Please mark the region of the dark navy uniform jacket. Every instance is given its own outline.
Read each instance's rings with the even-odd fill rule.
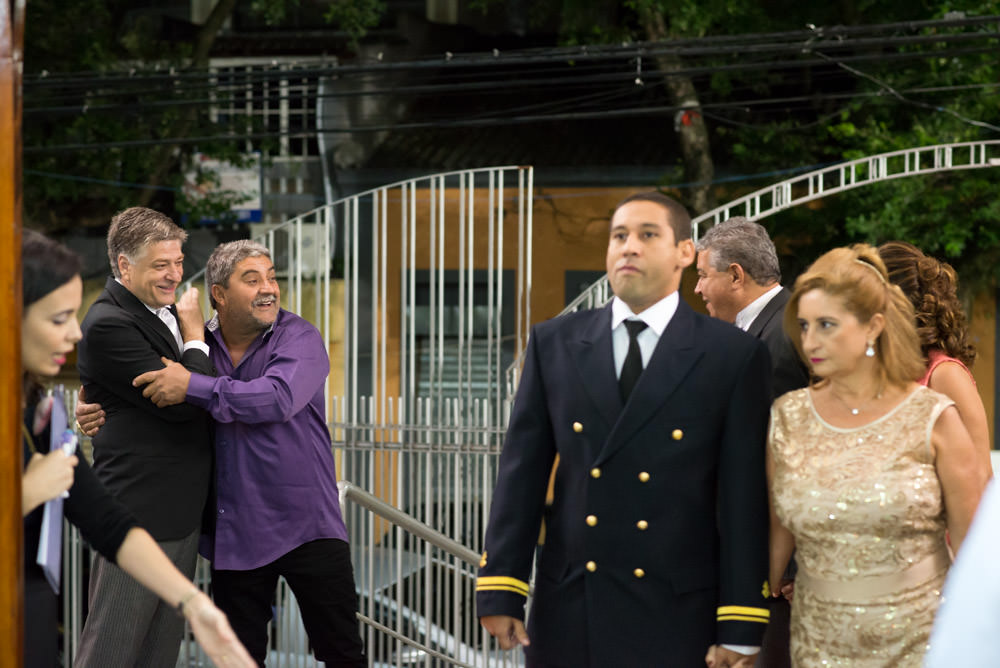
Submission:
[[[530,664],[556,666],[702,666],[710,643],[759,645],[768,618],[767,559],[768,515],[764,452],[771,388],[770,358],[764,343],[730,325],[693,312],[682,300],[660,339],[626,406],[622,406],[613,362],[610,307],[564,315],[533,327],[501,458],[477,584],[478,616],[505,614],[523,619],[532,567],[537,551],[537,571],[528,622]],[[555,477],[553,505],[546,511],[544,500],[555,454],[561,456]],[[546,533],[543,547],[536,546],[544,512]]]

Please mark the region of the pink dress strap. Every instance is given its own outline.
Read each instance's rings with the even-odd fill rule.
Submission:
[[[951,362],[959,365],[969,376],[975,386],[975,380],[970,370],[961,361],[956,358],[949,356],[939,349],[930,349],[928,352],[928,364],[927,369],[924,375],[918,382],[922,385],[927,386],[934,371],[940,364]]]

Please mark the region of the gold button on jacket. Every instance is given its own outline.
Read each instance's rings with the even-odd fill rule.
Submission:
[[[597,566],[596,562],[592,561],[588,561],[586,564],[586,569],[590,572],[595,572],[597,568]]]
[[[594,515],[588,515],[585,520],[587,524],[587,525],[592,527],[597,525],[598,521],[597,517]]]
[[[683,437],[683,431],[680,429],[674,429],[672,432],[672,438],[675,440],[681,440]]]
[[[638,477],[640,481],[644,483],[648,482],[651,476],[648,472],[643,471],[638,474]]]
[[[583,431],[583,427],[582,423],[578,422],[574,422],[572,426],[574,432],[579,433]]]
[[[636,568],[633,572],[636,578],[642,578],[646,575],[645,574],[644,570],[640,568]]]

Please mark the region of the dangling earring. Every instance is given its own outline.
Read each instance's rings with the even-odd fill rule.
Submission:
[[[867,347],[865,351],[865,356],[871,358],[875,356],[874,342],[868,342]]]

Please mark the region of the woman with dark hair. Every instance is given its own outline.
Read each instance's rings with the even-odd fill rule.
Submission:
[[[920,667],[950,560],[944,533],[949,530],[956,551],[960,548],[989,475],[951,399],[916,383],[924,369],[910,302],[889,279],[875,248],[861,244],[824,253],[798,278],[785,314],[785,328],[815,379],[808,387],[782,395],[772,406],[767,461],[771,502],[771,591],[776,594],[793,548],[798,566],[791,617],[791,650],[793,665],[803,667],[834,665]]]
[[[76,318],[82,296],[79,258],[66,248],[36,232],[25,230],[22,245],[23,287],[22,337],[23,407],[23,452],[26,465],[22,480],[22,512],[24,517],[25,575],[24,599],[25,663],[26,668],[52,668],[58,664],[57,639],[57,595],[36,559],[43,521],[43,503],[64,495],[63,512],[93,547],[179,610],[187,619],[198,641],[218,666],[255,666],[237,639],[223,613],[178,570],[146,531],[138,527],[133,517],[100,484],[84,459],[57,449],[49,451],[52,397],[44,398],[40,379],[56,375],[82,334]]]
[[[987,416],[970,369],[976,357],[975,346],[970,342],[966,316],[957,295],[957,277],[953,268],[948,264],[926,255],[918,248],[906,242],[890,241],[878,247],[878,252],[886,266],[890,282],[899,286],[914,306],[917,330],[922,351],[927,360],[926,372],[918,382],[947,396],[952,399],[981,456],[989,461],[991,447]]]

